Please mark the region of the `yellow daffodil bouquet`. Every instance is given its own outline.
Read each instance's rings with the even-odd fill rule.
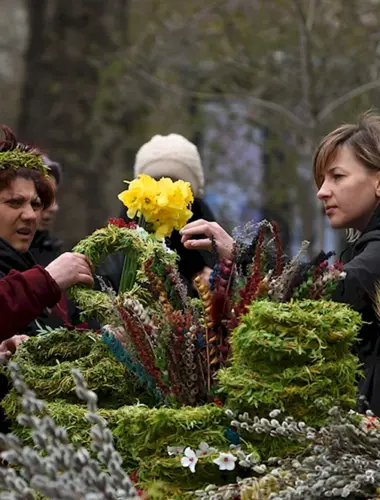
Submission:
[[[194,199],[189,183],[181,180],[175,181],[169,178],[162,178],[158,180],[144,174],[140,174],[137,179],[130,182],[124,181],[129,185],[128,189],[119,194],[119,198],[126,207],[128,217],[137,224],[142,238],[149,233],[159,241],[170,236],[173,230],[180,230],[188,221],[192,215],[191,206]],[[120,286],[120,293],[131,289],[136,278],[137,256],[130,252],[125,257]]]
[[[159,181],[145,174],[140,174],[137,179],[130,182],[126,181],[129,185],[128,190],[121,192],[118,197],[127,208],[127,215],[132,220],[137,218],[138,225],[155,234],[157,239],[162,239],[171,235],[173,230],[180,230],[188,221],[192,215],[191,209],[191,205],[194,199],[191,189],[190,184],[181,180],[175,181],[169,178],[161,178]]]

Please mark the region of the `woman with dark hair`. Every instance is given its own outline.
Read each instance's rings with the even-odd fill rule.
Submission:
[[[63,241],[51,234],[51,227],[58,212],[59,208],[57,200],[57,192],[62,179],[62,169],[60,164],[51,160],[47,155],[42,155],[43,163],[49,168],[49,180],[52,186],[54,193],[54,201],[49,207],[44,209],[42,212],[37,229],[29,250],[33,257],[36,263],[45,267],[62,253]]]
[[[15,278],[14,272],[19,272],[18,283],[8,287],[8,293],[3,293],[1,306],[2,318],[0,326],[0,339],[8,339],[0,345],[0,355],[8,356],[16,349],[19,342],[47,327],[55,328],[64,325],[67,318],[65,309],[60,306],[63,291],[75,284],[79,283],[92,286],[93,282],[91,266],[84,255],[65,253],[45,268],[36,265],[28,250],[34,237],[43,210],[49,208],[54,202],[55,197],[53,188],[49,180],[48,169],[44,164],[38,150],[19,143],[9,128],[3,125],[5,139],[0,144],[0,279],[7,276]],[[6,377],[0,376],[0,397],[4,397],[8,389]],[[0,431],[7,432],[8,424],[1,409],[0,412]],[[34,270],[34,274],[27,276],[29,291],[32,283],[32,293],[25,293],[26,288],[25,275],[30,270]],[[14,321],[16,313],[24,310],[23,321]],[[13,340],[9,338],[20,333]]]
[[[12,271],[24,272],[34,267],[35,263],[29,251],[30,246],[36,231],[42,211],[50,207],[55,198],[54,191],[49,179],[48,168],[44,165],[39,151],[34,148],[18,143],[10,129],[3,125],[5,136],[4,141],[0,143],[0,278],[6,276]],[[1,338],[19,333],[23,333],[27,335],[35,335],[40,328],[63,326],[66,318],[59,304],[62,297],[62,291],[77,283],[92,285],[93,281],[90,264],[83,255],[67,253],[51,263],[45,270],[37,265],[38,272],[43,275],[44,279],[35,279],[36,293],[49,292],[51,300],[46,303],[47,307],[37,312],[35,317],[25,327],[22,331],[4,331],[5,320],[0,327],[2,331]],[[34,296],[17,295],[9,297],[9,308],[13,307],[12,302],[17,302],[20,307],[20,301],[34,301]]]

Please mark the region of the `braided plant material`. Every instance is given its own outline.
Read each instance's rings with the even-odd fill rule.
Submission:
[[[360,315],[345,305],[326,301],[305,301],[289,303],[276,303],[266,300],[257,300],[251,304],[239,327],[233,332],[230,339],[232,351],[229,367],[220,369],[217,376],[220,390],[226,395],[228,406],[246,411],[256,408],[258,416],[262,416],[276,408],[285,409],[297,418],[301,418],[313,425],[322,425],[328,415],[315,404],[318,399],[329,405],[338,403],[344,408],[350,408],[355,404],[356,392],[356,380],[359,373],[359,361],[352,353],[352,347],[358,336],[362,323]],[[274,444],[268,441],[268,446]]]
[[[61,400],[63,404],[76,402],[74,381],[70,373],[73,368],[80,370],[90,388],[98,393],[99,405],[106,407],[117,407],[123,404],[132,404],[138,401],[148,403],[155,401],[142,387],[135,375],[131,372],[116,359],[103,341],[101,336],[92,331],[81,331],[60,329],[45,335],[32,338],[22,344],[13,358],[17,363],[22,371],[25,382],[34,389],[39,397],[47,401]],[[19,410],[17,393],[12,389],[5,398],[2,403],[9,418],[14,420]]]
[[[217,355],[216,346],[218,342],[218,337],[212,329],[213,323],[211,314],[212,302],[212,295],[207,285],[203,283],[200,276],[195,276],[194,282],[200,297],[203,308],[204,322],[204,338],[206,350],[207,376],[207,388],[210,392],[212,380],[212,366],[217,363]]]
[[[77,252],[86,255],[94,267],[98,266],[104,258],[116,252],[123,251],[126,255],[126,260],[130,254],[132,259],[137,259],[137,266],[139,270],[145,261],[154,255],[158,255],[161,260],[168,264],[174,264],[177,259],[176,254],[170,251],[160,242],[141,228],[132,228],[120,227],[116,224],[110,223],[104,228],[97,230],[91,235],[81,241],[73,248],[73,252]],[[94,316],[103,324],[106,323],[116,326],[121,323],[115,310],[112,296],[103,292],[90,289],[79,285],[71,288],[69,292],[70,296],[78,305],[82,312],[82,318]]]
[[[17,170],[20,168],[25,168],[37,171],[41,173],[46,177],[48,177],[50,169],[43,163],[41,156],[35,153],[22,151],[17,149],[10,151],[0,152],[0,170],[12,169]]]

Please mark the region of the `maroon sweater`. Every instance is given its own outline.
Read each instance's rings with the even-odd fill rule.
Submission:
[[[52,308],[58,304],[61,300],[62,296],[61,292],[57,284],[43,267],[37,265],[32,268],[23,272],[12,270],[7,276],[0,278],[0,314],[1,320],[0,337],[0,341],[4,340],[16,334],[26,328],[31,322],[37,318],[45,308]]]

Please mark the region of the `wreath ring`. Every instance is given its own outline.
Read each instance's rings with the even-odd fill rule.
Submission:
[[[114,223],[110,223],[105,227],[97,230],[92,234],[82,240],[74,247],[72,251],[87,256],[94,267],[96,269],[103,260],[108,256],[123,250],[126,255],[130,254],[137,255],[138,269],[142,268],[142,264],[150,257],[157,254],[164,262],[171,263],[175,263],[177,257],[175,253],[168,250],[166,246],[152,235],[146,232],[144,229],[134,225],[133,227],[121,226],[118,219]],[[81,321],[88,317],[96,317],[101,323],[105,323],[115,324],[116,317],[112,300],[109,294],[80,285],[75,285],[69,291],[69,296],[78,306],[81,311],[80,315]]]

